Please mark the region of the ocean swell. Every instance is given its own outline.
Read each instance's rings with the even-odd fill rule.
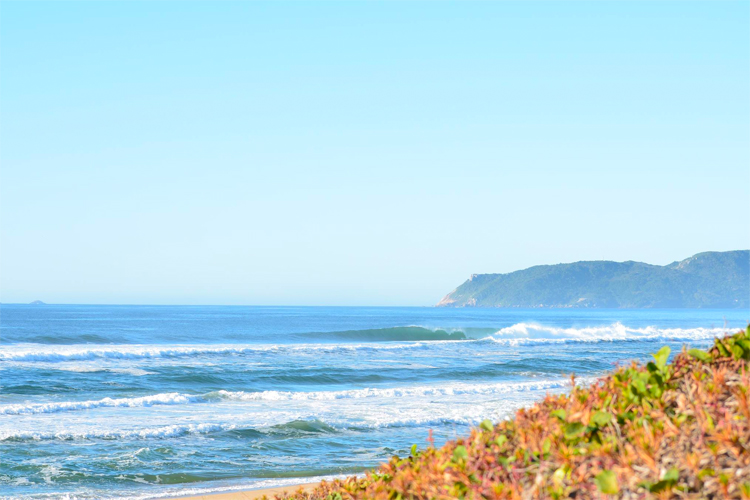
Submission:
[[[450,332],[440,329],[436,330],[415,326],[296,335],[328,337],[339,340],[339,343],[271,344],[224,344],[202,345],[178,344],[174,345],[110,344],[105,345],[87,344],[59,345],[52,346],[41,344],[16,344],[0,346],[0,362],[40,362],[53,363],[75,361],[110,360],[127,360],[208,356],[228,356],[261,355],[265,353],[296,354],[319,354],[402,349],[422,349],[454,344],[490,341],[512,344],[562,342],[601,342],[655,340],[670,340],[701,341],[724,335],[728,329],[722,328],[661,328],[650,326],[638,328],[626,326],[619,322],[604,326],[572,327],[565,328],[522,322],[498,330],[494,333],[481,339],[469,339],[463,331]],[[360,341],[346,344],[343,340]]]
[[[66,441],[96,439],[108,440],[125,439],[153,439],[178,437],[188,434],[205,434],[234,429],[236,425],[230,424],[201,423],[203,424],[180,424],[132,430],[93,430],[85,432],[64,431],[56,432],[47,432],[4,430],[0,431],[0,441],[36,441],[59,440]]]
[[[518,323],[499,330],[492,335],[484,339],[508,344],[531,343],[566,342],[602,342],[625,341],[660,340],[678,340],[691,341],[709,340],[727,333],[727,328],[661,328],[650,326],[639,328],[628,327],[618,322],[608,325],[576,328],[572,327],[567,328],[547,326],[535,323]]]
[[[480,416],[451,414],[437,415],[432,412],[422,412],[413,415],[401,414],[371,421],[350,422],[342,419],[327,421],[318,418],[300,416],[284,423],[272,425],[264,424],[249,426],[231,423],[179,424],[128,430],[119,430],[95,429],[77,432],[69,430],[60,431],[0,430],[0,442],[35,441],[52,441],[117,440],[145,440],[177,438],[188,435],[201,435],[227,432],[236,437],[239,433],[252,436],[261,435],[293,435],[331,433],[337,433],[349,430],[358,431],[394,427],[436,426],[445,424],[468,425],[476,424],[481,420]]]
[[[287,391],[262,391],[256,392],[219,390],[200,395],[173,393],[167,393],[131,398],[104,398],[99,400],[58,402],[7,405],[0,407],[0,415],[17,415],[51,413],[89,410],[99,408],[109,408],[147,407],[159,405],[179,405],[199,403],[225,402],[318,401],[331,401],[343,399],[382,398],[386,399],[397,398],[439,397],[441,396],[502,394],[525,391],[536,391],[565,388],[570,386],[569,379],[558,379],[523,382],[512,382],[485,384],[466,384],[458,383],[436,386],[418,386],[394,388],[372,388],[332,391],[295,392]],[[581,378],[578,383],[588,383],[591,379]]]
[[[166,358],[180,358],[211,355],[218,356],[256,354],[280,352],[287,353],[327,353],[348,352],[360,350],[383,350],[425,347],[429,345],[444,342],[454,342],[449,340],[419,341],[385,344],[285,344],[263,345],[240,344],[220,345],[174,345],[156,346],[127,344],[123,345],[105,345],[101,346],[81,345],[57,346],[53,348],[43,345],[22,345],[4,346],[0,351],[0,361],[27,362],[57,362],[103,360],[128,360]]]
[[[317,332],[297,335],[304,338],[327,339],[341,339],[357,341],[374,342],[397,341],[424,341],[447,340],[464,340],[468,338],[464,332],[459,330],[450,332],[442,329],[433,329],[417,326],[406,326],[402,327],[397,327],[370,329],[329,332]]]
[[[55,402],[32,404],[21,404],[9,405],[0,407],[0,415],[15,415],[30,414],[51,413],[86,410],[105,407],[147,407],[157,405],[184,404],[206,401],[200,396],[175,393],[165,393],[148,396],[131,398],[104,398],[99,400],[81,401]]]

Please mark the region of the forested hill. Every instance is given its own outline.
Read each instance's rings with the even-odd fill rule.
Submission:
[[[750,308],[750,249],[724,252],[705,252],[665,266],[652,265],[639,262],[585,261],[567,264],[543,265],[505,274],[475,274],[436,304],[442,307],[518,307],[523,308],[546,307],[633,308]]]

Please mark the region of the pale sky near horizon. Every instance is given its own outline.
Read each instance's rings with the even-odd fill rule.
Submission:
[[[3,2],[0,6],[0,301],[70,303],[349,305],[432,305],[473,273],[508,272],[534,265],[597,259],[665,264],[705,250],[750,249],[750,2],[457,3]]]

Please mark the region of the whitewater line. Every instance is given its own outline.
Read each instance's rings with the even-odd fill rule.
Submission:
[[[429,397],[467,395],[485,395],[564,388],[570,385],[569,379],[518,382],[504,382],[488,384],[468,384],[454,383],[437,386],[418,386],[394,388],[371,388],[331,391],[294,392],[288,391],[263,391],[255,392],[219,390],[200,395],[185,394],[172,392],[132,398],[105,398],[98,400],[56,402],[0,406],[0,415],[23,415],[78,411],[109,407],[113,408],[146,407],[158,405],[179,405],[216,402],[289,401],[331,401],[343,399]],[[580,378],[579,383],[586,383],[594,379]]]
[[[602,342],[652,340],[668,340],[701,341],[725,335],[730,328],[660,328],[649,326],[639,328],[627,327],[618,322],[610,325],[575,328],[562,328],[522,322],[500,329],[483,339],[398,341],[323,344],[264,344],[168,345],[164,346],[137,344],[101,345],[94,347],[89,344],[59,345],[53,346],[46,344],[19,344],[0,346],[0,362],[57,362],[99,360],[125,360],[188,357],[206,355],[237,355],[271,353],[331,353],[423,348],[445,345],[468,344],[488,341],[512,344],[533,343]]]

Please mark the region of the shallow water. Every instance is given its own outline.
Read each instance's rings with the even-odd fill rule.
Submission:
[[[529,310],[488,309],[163,306],[58,306],[0,305],[0,494],[7,497],[146,498],[305,482],[314,478],[356,473],[374,466],[395,454],[407,455],[412,443],[424,448],[431,429],[438,445],[486,418],[499,420],[551,392],[568,391],[572,372],[583,383],[630,359],[644,360],[665,343],[679,350],[682,345],[703,346],[728,329],[747,326],[749,310]]]

